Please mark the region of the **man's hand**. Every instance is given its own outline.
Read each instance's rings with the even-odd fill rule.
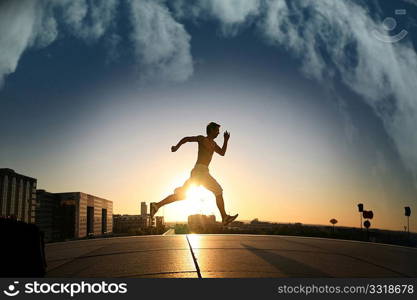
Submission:
[[[176,146],[172,146],[171,149],[172,152],[176,152],[178,149],[178,147]]]
[[[230,137],[230,133],[227,131],[225,131],[224,134],[224,140],[222,148],[220,148],[215,142],[215,153],[216,151],[219,155],[224,156],[226,152],[227,148],[228,141]]]

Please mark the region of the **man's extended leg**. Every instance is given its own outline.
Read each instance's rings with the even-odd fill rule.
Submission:
[[[174,194],[172,194],[168,196],[159,202],[157,203],[151,203],[150,212],[152,218],[161,207],[170,203],[177,201],[184,200],[186,197],[186,191],[189,185],[190,185],[190,181],[186,181],[184,185],[183,186],[176,189],[175,190]]]
[[[178,195],[176,194],[172,194],[168,196],[159,202],[157,203],[158,209],[163,206],[176,201],[182,200],[184,199],[179,199]]]

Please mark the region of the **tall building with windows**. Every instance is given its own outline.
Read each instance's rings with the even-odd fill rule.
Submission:
[[[165,224],[164,221],[164,217],[162,216],[156,216],[155,219],[155,224],[157,228],[163,228]]]
[[[141,202],[141,215],[142,217],[146,217],[147,213],[147,206],[146,202]]]
[[[0,168],[0,216],[7,217],[13,217],[19,220],[29,223],[35,223],[36,199],[36,191],[37,179],[16,173],[14,170],[6,168]]]

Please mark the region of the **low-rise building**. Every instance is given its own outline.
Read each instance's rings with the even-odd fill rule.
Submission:
[[[50,193],[44,190],[37,190],[37,214],[36,223],[45,234],[45,241],[52,241],[65,239],[80,238],[91,236],[102,236],[113,232],[113,202],[96,196],[80,192],[58,193]]]
[[[194,214],[196,215],[192,215],[188,216],[188,227],[191,232],[201,233],[208,232],[212,230],[216,227],[216,219],[214,215],[208,215],[210,216],[199,214]]]
[[[113,214],[113,222],[114,226],[113,229],[115,233],[134,233],[139,230],[142,229],[148,228],[150,223],[150,218],[149,214],[144,216],[140,215],[115,214],[114,216]]]

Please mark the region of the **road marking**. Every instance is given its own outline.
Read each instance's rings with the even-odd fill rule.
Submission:
[[[198,277],[198,278],[202,278],[199,267],[197,261],[196,257],[195,256],[189,240],[188,237],[188,235],[186,235],[186,238],[189,245],[193,260],[197,271]]]

